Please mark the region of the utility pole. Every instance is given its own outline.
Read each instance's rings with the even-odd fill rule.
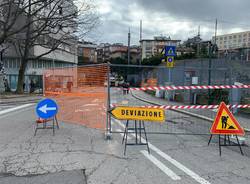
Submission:
[[[216,48],[217,48],[217,32],[218,22],[216,17],[215,28],[215,39],[214,48]],[[214,54],[216,51],[217,50],[213,49]],[[219,52],[218,55],[216,56],[219,56]]]
[[[208,86],[212,85],[211,84],[211,69],[212,65],[211,58],[212,49],[211,45],[213,44],[209,43],[209,49],[208,47],[209,51],[209,60],[208,75]],[[208,105],[212,104],[211,103],[211,89],[208,89]]]
[[[198,38],[197,49],[197,57],[201,56],[200,55],[200,26],[199,24],[198,31],[198,36],[197,34]]]
[[[128,40],[128,65],[130,65],[130,41],[131,37],[130,33],[130,29],[129,27]]]
[[[216,17],[215,28],[215,40],[214,44],[216,45],[217,39],[217,26],[218,24],[217,19]]]
[[[141,43],[142,39],[142,20],[140,20],[140,57],[139,62],[140,66],[142,62],[142,41]]]

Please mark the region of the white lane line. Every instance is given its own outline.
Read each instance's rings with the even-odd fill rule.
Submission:
[[[153,156],[149,154],[148,153],[147,151],[143,150],[141,150],[141,153],[154,164],[167,175],[172,179],[176,181],[176,180],[180,180],[181,178],[166,166],[162,163],[156,158]],[[125,127],[120,121],[116,121],[119,125],[125,128]],[[145,140],[141,137],[142,142],[145,142]],[[120,133],[123,138],[124,134]],[[121,131],[120,129],[116,129],[117,131]],[[132,138],[128,136],[127,138],[130,139]],[[134,132],[132,135],[135,137]]]
[[[150,149],[154,151],[168,161],[184,172],[198,182],[198,183],[203,184],[210,184],[209,182],[201,177],[197,174],[191,170],[189,169],[185,166],[168,155],[150,143],[149,144]]]
[[[197,174],[191,170],[189,169],[185,166],[168,155],[153,145],[149,142],[148,141],[149,147],[150,149],[154,151],[168,161],[184,172],[199,183],[202,184],[209,184],[211,183],[201,177]],[[116,120],[115,120],[120,126],[125,127],[125,125],[123,125],[120,121]],[[146,143],[145,139],[141,138],[142,142]],[[131,135],[135,136],[134,134]]]
[[[156,158],[150,154],[147,153],[149,152],[145,150],[141,150],[141,153],[154,164],[167,175],[172,179],[176,181],[177,180],[179,180],[182,179],[171,170]]]
[[[7,109],[0,111],[0,115],[1,115],[11,112],[21,109],[34,105],[32,104],[27,104],[23,105],[12,108]]]

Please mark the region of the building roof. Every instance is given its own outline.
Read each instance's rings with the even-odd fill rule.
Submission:
[[[175,40],[161,39],[163,40],[156,39],[158,40],[152,39],[144,39],[140,40],[140,42],[147,41],[166,41],[177,42],[181,42],[181,40]]]
[[[230,33],[227,34],[217,35],[217,37],[224,36],[228,36],[238,34],[250,33],[250,31],[246,31],[242,32]],[[215,37],[214,35],[213,38]]]

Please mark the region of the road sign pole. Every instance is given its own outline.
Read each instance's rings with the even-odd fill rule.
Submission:
[[[109,77],[110,73],[110,63],[108,63],[107,66],[108,66],[107,79],[107,94],[108,92],[107,101],[107,105],[106,109],[107,107],[106,114],[106,139],[110,139],[111,137],[111,118],[109,113],[110,107],[110,75]]]
[[[171,68],[168,68],[168,72],[169,76],[168,75],[169,80],[168,80],[170,84],[171,80]]]

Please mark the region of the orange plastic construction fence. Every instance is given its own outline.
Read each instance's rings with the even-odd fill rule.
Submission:
[[[107,88],[108,65],[103,64],[101,65],[90,65],[86,66],[65,68],[55,69],[49,69],[44,72],[44,96],[52,98],[57,102],[59,106],[58,119],[63,122],[74,123],[80,124],[92,128],[105,129],[106,125]]]

